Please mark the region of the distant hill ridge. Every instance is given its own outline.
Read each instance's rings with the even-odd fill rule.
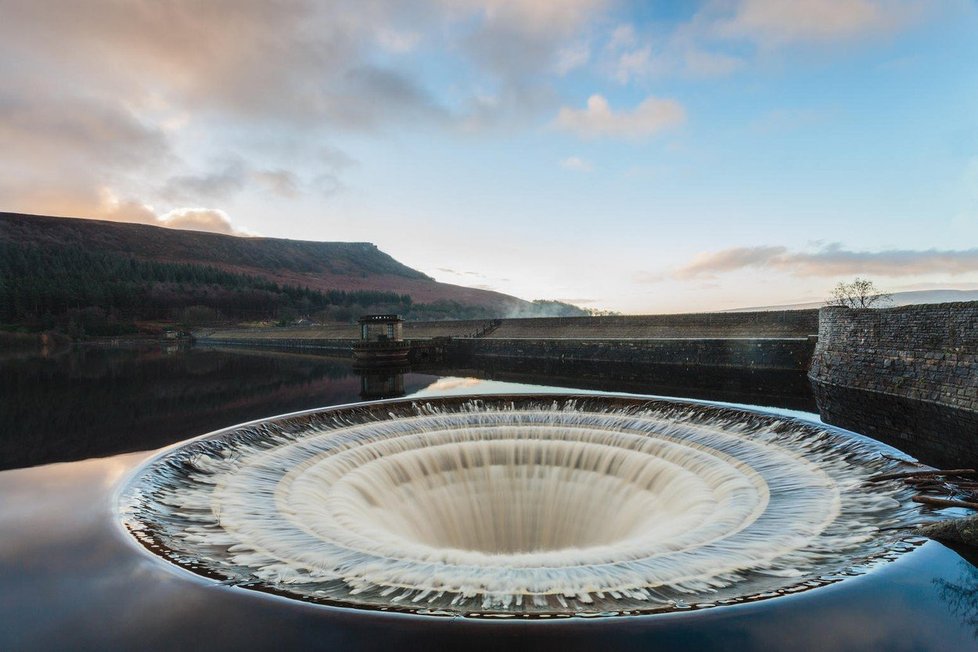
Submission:
[[[196,231],[179,230],[140,224],[7,213],[0,213],[3,226],[0,230],[0,239],[17,241],[21,243],[83,245],[106,251],[113,251],[164,262],[208,263],[245,269],[272,272],[287,270],[291,272],[348,275],[369,274],[390,274],[407,278],[433,280],[422,273],[398,262],[371,243],[361,242],[319,242],[257,237],[244,237]]]
[[[936,289],[934,290],[921,290],[890,293],[891,301],[879,307],[896,307],[910,305],[962,302],[978,301],[978,290]],[[723,312],[745,312],[768,311],[799,310],[818,308],[826,305],[827,301],[816,301],[810,302],[743,308],[728,310]]]
[[[321,291],[382,291],[409,295],[415,303],[428,304],[442,301],[486,308],[501,315],[530,308],[531,303],[502,293],[441,283],[399,262],[369,242],[318,242],[259,237],[242,237],[129,223],[0,212],[0,242],[39,247],[83,247],[89,251],[124,255],[149,261],[210,266],[226,272],[256,276],[278,284],[299,286]]]

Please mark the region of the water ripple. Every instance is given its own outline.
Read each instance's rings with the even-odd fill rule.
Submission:
[[[770,415],[700,404],[601,397],[560,398],[519,396],[400,401],[324,410],[241,426],[173,448],[140,469],[123,492],[121,508],[125,525],[148,549],[192,571],[230,583],[323,603],[439,614],[496,615],[620,614],[701,607],[786,594],[840,579],[905,551],[906,527],[921,517],[900,483],[865,483],[866,478],[897,465],[873,442],[837,430]]]

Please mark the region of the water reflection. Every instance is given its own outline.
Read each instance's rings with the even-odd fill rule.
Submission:
[[[437,620],[324,608],[226,587],[188,575],[138,549],[117,526],[112,493],[120,476],[146,457],[146,453],[0,472],[0,650],[330,649],[335,650],[561,650],[779,650],[978,650],[973,620],[978,571],[950,549],[934,542],[868,575],[795,596],[753,604],[660,617],[520,623]]]
[[[415,365],[414,369],[440,375],[461,376],[510,382],[609,392],[623,392],[719,401],[790,409],[807,412],[816,412],[816,406],[806,374],[801,371],[692,366],[640,364],[578,360],[538,360],[511,358],[480,357],[466,360],[456,366],[434,363]]]
[[[361,385],[360,398],[365,401],[403,397],[406,393],[404,384],[405,370],[404,366],[384,368],[370,368],[358,370],[360,377]]]
[[[250,420],[298,410],[359,401],[364,390],[363,382],[348,360],[290,353],[153,346],[140,349],[83,348],[48,356],[9,356],[0,361],[0,469],[91,458],[131,451],[153,449],[203,433]],[[414,392],[436,381],[436,376],[410,373],[386,381],[393,392]]]
[[[648,619],[522,623],[459,623],[327,609],[219,586],[190,577],[134,547],[117,526],[113,495],[118,479],[148,454],[135,454],[0,472],[0,650],[121,649],[289,649],[308,647],[342,650],[525,649],[593,650],[612,649],[977,650],[978,569],[951,550],[933,542],[874,573],[803,594],[762,603]],[[423,395],[514,389],[497,380],[587,389],[665,394],[812,410],[804,376],[666,369],[578,368],[575,363],[539,365],[488,360],[471,369],[416,368],[400,377],[365,380],[344,360],[301,354],[155,347],[147,350],[80,350],[43,357],[30,355],[0,357],[0,469],[155,448],[218,428],[279,413],[359,400],[366,386]]]
[[[952,579],[945,578],[935,579],[934,582],[942,599],[948,604],[952,613],[958,617],[963,624],[971,628],[977,641],[978,639],[978,550],[964,546],[954,547],[963,558],[959,565],[959,573]]]
[[[559,361],[548,362],[488,359],[467,362],[465,368],[427,366],[410,369],[354,369],[349,359],[310,354],[238,348],[230,350],[169,345],[134,349],[88,347],[47,355],[18,355],[0,359],[0,470],[151,449],[242,422],[303,409],[413,394],[447,376],[592,390],[668,395],[809,410],[815,409],[804,374],[717,369],[707,373],[700,369]]]

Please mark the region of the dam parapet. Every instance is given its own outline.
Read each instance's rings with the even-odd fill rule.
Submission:
[[[978,466],[978,302],[937,304],[866,310],[829,307],[818,310],[520,319],[480,320],[403,323],[403,334],[412,366],[490,369],[490,375],[537,374],[542,366],[548,375],[581,377],[607,390],[605,379],[626,374],[632,384],[628,391],[675,394],[726,391],[731,401],[750,402],[750,397],[775,385],[789,388],[784,404],[805,410],[807,399],[798,388],[810,382],[822,421],[883,440],[937,467]],[[198,343],[308,350],[349,356],[359,335],[357,325],[333,324],[313,327],[262,329],[229,329],[195,333]]]
[[[823,421],[878,438],[938,466],[978,464],[978,301],[910,306],[886,309],[855,310],[833,306],[820,309],[819,334],[809,374]]]
[[[422,322],[404,322],[401,327],[404,341],[410,343],[412,361],[464,359],[470,357],[570,360],[693,366],[807,370],[818,328],[818,312],[814,310],[553,318],[527,318]],[[305,349],[349,354],[362,336],[362,325],[329,324],[310,327],[248,329],[221,329],[194,333],[201,344],[257,346],[291,349]]]

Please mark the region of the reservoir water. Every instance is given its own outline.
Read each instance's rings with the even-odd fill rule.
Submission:
[[[670,386],[657,378],[574,375],[534,369],[442,369],[361,376],[344,360],[286,353],[150,347],[146,349],[88,349],[45,356],[10,355],[0,358],[0,616],[0,649],[167,649],[201,647],[260,649],[306,647],[329,649],[433,649],[434,645],[483,649],[631,649],[978,650],[978,568],[973,557],[935,542],[924,543],[890,562],[855,572],[854,577],[776,599],[659,614],[621,617],[506,620],[452,619],[306,603],[205,578],[162,560],[138,547],[121,525],[115,502],[125,479],[161,447],[239,423],[277,414],[401,395],[426,400],[443,395],[576,393],[593,389],[654,394],[729,402],[747,397],[751,406],[818,424],[802,391],[764,390],[796,382],[753,378]]]

